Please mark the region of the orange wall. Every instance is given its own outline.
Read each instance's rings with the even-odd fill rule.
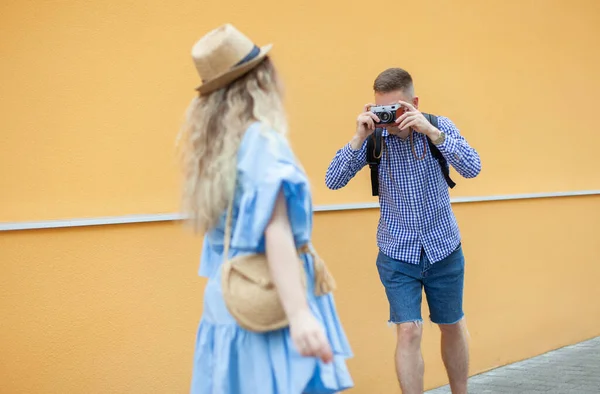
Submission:
[[[0,293],[2,320],[0,327],[0,392],[13,394],[120,393],[184,393],[188,390],[197,322],[200,316],[204,280],[195,276],[201,242],[185,232],[179,224],[162,223],[0,233],[1,268]],[[455,209],[462,228],[467,265],[465,303],[472,345],[472,374],[600,334],[600,288],[596,283],[600,273],[600,244],[596,238],[600,230],[600,197],[577,197],[455,205]],[[356,356],[349,363],[358,394],[397,392],[393,368],[394,332],[386,326],[387,304],[375,268],[374,232],[378,211],[372,210],[316,214],[314,242],[338,279],[337,304]],[[426,386],[431,387],[445,383],[436,328],[425,324]]]
[[[423,110],[450,116],[483,157],[482,176],[460,184],[451,194],[465,196],[592,189],[600,183],[600,172],[587,164],[600,142],[593,115],[600,105],[600,51],[595,50],[600,32],[600,2],[594,0],[555,1],[489,0],[428,0],[408,2],[317,1],[233,0],[224,14],[222,2],[185,0],[172,4],[162,0],[104,1],[3,0],[0,4],[0,87],[1,129],[0,158],[0,221],[13,221],[168,212],[178,208],[177,171],[173,148],[177,128],[198,81],[190,56],[191,46],[202,33],[226,21],[232,22],[259,43],[274,42],[273,55],[286,84],[293,143],[313,182],[316,204],[328,204],[371,201],[368,177],[361,177],[344,189],[333,194],[324,187],[323,174],[335,150],[352,137],[356,115],[372,97],[371,85],[376,74],[390,66],[403,66],[414,74]],[[565,149],[563,134],[579,136],[571,149]],[[547,157],[557,164],[548,171]],[[390,21],[380,21],[380,15],[390,16]]]
[[[593,160],[600,142],[593,115],[600,106],[600,52],[595,51],[600,30],[600,2],[595,0],[551,1],[492,0],[452,0],[399,2],[235,0],[224,14],[222,3],[185,0],[172,4],[158,0],[136,1],[14,0],[0,2],[0,222],[176,212],[179,189],[173,146],[177,128],[197,82],[190,58],[191,45],[204,31],[230,21],[260,43],[275,42],[274,56],[286,83],[292,142],[311,178],[317,204],[371,201],[368,172],[361,173],[344,191],[328,192],[323,183],[325,169],[336,149],[351,137],[356,113],[370,97],[373,77],[385,67],[400,65],[413,73],[424,110],[449,115],[482,156],[483,170],[478,179],[460,181],[452,196],[600,189],[600,174]],[[187,393],[196,325],[201,313],[203,282],[196,274],[201,242],[175,223],[156,223],[0,233],[0,394],[77,393]],[[600,196],[455,205],[463,234],[468,267],[465,303],[472,340],[473,373],[600,334],[599,270]],[[394,333],[387,325],[387,305],[374,265],[377,210],[316,213],[314,241],[338,278],[337,303],[357,356],[349,363],[357,384],[356,393],[397,392],[392,361]],[[445,383],[436,328],[426,324],[424,347],[428,388]],[[383,12],[390,21],[371,21]]]

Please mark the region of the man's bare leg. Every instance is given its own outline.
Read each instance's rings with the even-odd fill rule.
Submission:
[[[442,358],[446,369],[450,384],[451,390],[453,394],[467,394],[467,386],[469,363],[469,355],[465,320],[463,319],[457,323],[450,325],[439,325],[441,332],[441,348]]]
[[[422,322],[410,322],[397,325],[397,344],[395,358],[397,375],[401,388],[403,394],[423,394],[423,389],[424,363],[421,351]]]

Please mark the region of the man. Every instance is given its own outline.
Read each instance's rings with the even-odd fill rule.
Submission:
[[[479,155],[461,135],[451,120],[445,117],[438,117],[438,128],[434,127],[419,110],[419,98],[415,96],[412,78],[408,72],[399,68],[392,68],[382,72],[373,82],[375,105],[400,104],[405,111],[393,124],[383,130],[383,151],[379,167],[379,189],[380,217],[377,235],[379,251],[376,265],[390,305],[390,322],[397,325],[396,370],[403,394],[423,393],[424,364],[421,352],[422,322],[421,311],[422,291],[424,287],[430,312],[430,320],[440,326],[443,358],[453,394],[467,394],[468,362],[468,349],[462,304],[463,299],[464,265],[460,233],[451,207],[448,187],[439,163],[432,155],[426,139],[430,139],[450,165],[464,178],[473,178],[479,174],[481,167]],[[351,141],[338,151],[327,170],[326,183],[330,189],[342,189],[366,164],[366,141],[380,119],[368,109],[374,104],[367,104],[357,119],[356,132]]]

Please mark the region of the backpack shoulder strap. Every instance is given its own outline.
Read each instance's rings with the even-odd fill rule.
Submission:
[[[449,167],[447,161],[437,147],[428,137],[427,139],[428,144],[433,157],[437,160],[441,168],[443,175],[448,186],[453,189],[456,184],[450,177],[449,172]],[[434,127],[439,128],[438,117],[431,114],[423,113],[424,116]]]
[[[366,155],[366,159],[368,164],[370,168],[371,177],[372,195],[377,197],[379,193],[378,169],[382,154],[383,148],[383,139],[382,135],[383,129],[381,128],[376,128],[374,132],[367,138]]]

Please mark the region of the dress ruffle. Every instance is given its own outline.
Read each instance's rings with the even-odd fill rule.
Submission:
[[[220,273],[209,280],[206,288],[204,316],[198,329],[194,373],[191,394],[302,394],[322,394],[335,393],[353,386],[353,382],[344,360],[353,356],[336,312],[334,300],[331,294],[317,297],[312,294],[312,287],[309,280],[308,299],[311,310],[317,319],[324,327],[334,355],[333,362],[326,364],[316,358],[302,357],[295,348],[288,328],[265,333],[253,333],[238,326],[226,310],[220,292]],[[314,277],[312,255],[302,255],[308,277]]]
[[[283,191],[286,201],[291,227],[297,242],[308,241],[307,239],[302,239],[306,228],[311,226],[311,217],[305,213],[312,209],[309,196],[310,192],[305,178],[292,163],[280,159],[271,163],[264,173],[259,183],[254,182],[244,188],[239,200],[236,223],[231,243],[232,247],[244,250],[253,250],[264,251],[264,232],[273,212],[276,199],[280,191]]]

